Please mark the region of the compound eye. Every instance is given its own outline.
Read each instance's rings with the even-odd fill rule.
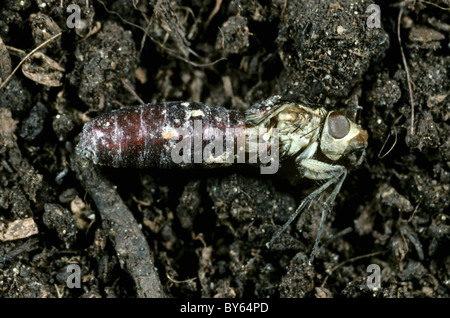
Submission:
[[[332,137],[336,139],[340,139],[344,137],[349,133],[350,129],[350,125],[349,121],[346,117],[341,114],[337,112],[333,112],[329,115],[328,120],[328,126],[329,132]]]

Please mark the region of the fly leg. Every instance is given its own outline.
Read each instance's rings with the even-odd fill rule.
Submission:
[[[323,204],[323,208],[317,236],[310,256],[309,263],[312,263],[320,241],[326,219],[334,201],[347,175],[347,171],[344,166],[327,164],[317,160],[311,159],[300,159],[297,162],[301,171],[305,177],[315,180],[327,180],[326,182],[303,199],[296,211],[291,215],[286,223],[280,228],[266,245],[269,248],[274,242],[286,229],[302,211],[306,208],[325,191],[332,185],[335,184],[335,187]]]
[[[342,185],[346,177],[347,171],[344,167],[340,166],[342,168],[335,171],[335,175],[329,179],[327,183],[331,181],[333,182],[329,185],[335,183],[335,186],[328,198],[327,198],[323,204],[323,208],[320,222],[318,232],[309,260],[309,264],[312,264],[319,245],[321,236],[323,232],[325,222],[331,209],[336,197],[339,192]]]

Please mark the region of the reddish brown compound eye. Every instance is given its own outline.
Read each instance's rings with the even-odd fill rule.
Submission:
[[[333,112],[329,115],[328,120],[328,125],[329,133],[332,137],[336,139],[340,139],[344,137],[349,133],[350,129],[350,124],[348,119],[343,115],[337,112]]]

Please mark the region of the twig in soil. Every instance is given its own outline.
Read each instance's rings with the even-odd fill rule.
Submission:
[[[418,256],[421,261],[425,260],[424,259],[424,256],[423,247],[418,237],[416,232],[414,232],[407,224],[402,226],[398,225],[397,226],[401,235],[402,239],[405,244],[405,246],[408,246],[408,243],[406,239],[407,237],[409,240],[415,248]]]
[[[144,104],[146,103],[138,96],[138,95],[135,91],[130,85],[126,79],[122,78],[121,79],[121,80],[124,86],[136,99],[139,103]]]
[[[124,203],[119,195],[108,180],[102,176],[99,170],[92,163],[84,161],[74,153],[71,158],[71,167],[84,188],[93,199],[98,209],[101,216],[103,226],[113,244],[122,268],[126,269],[136,284],[137,296],[141,298],[157,298],[166,297],[154,264],[154,259],[146,240],[131,212]]]
[[[378,154],[378,158],[381,159],[382,159],[388,155],[393,149],[395,146],[397,142],[398,136],[396,126],[399,121],[403,116],[404,115],[402,115],[395,119],[395,120],[392,127],[393,127],[395,136],[394,142],[393,144],[387,152],[383,155],[381,155],[382,152],[387,143],[390,138],[391,132],[389,134],[385,140]]]
[[[173,278],[167,273],[166,272],[166,276],[172,283],[179,284],[193,283],[197,278],[198,277],[189,278],[185,280],[181,281],[177,280]]]
[[[397,24],[397,32],[402,58],[403,64],[406,72],[408,88],[409,89],[409,93],[411,108],[411,121],[410,134],[414,136],[414,101],[412,89],[411,84],[411,79],[409,74],[409,70],[404,52],[402,45],[402,43],[400,31],[401,20],[403,12],[403,9],[406,3],[406,1],[405,0],[403,4],[400,8]]]
[[[215,6],[209,16],[206,22],[205,23],[204,29],[207,29],[208,26],[211,21],[218,12],[221,6],[222,2],[222,0],[216,0]]]
[[[337,239],[342,237],[352,232],[353,231],[352,227],[347,227],[334,235],[325,242],[323,244],[321,247],[322,248],[326,247],[329,244],[336,241]]]
[[[378,157],[379,159],[383,159],[385,157],[392,151],[395,146],[397,142],[397,131],[394,125],[394,129],[395,137],[394,142],[392,146],[390,148],[385,154],[381,155],[381,154],[391,135],[391,134],[388,135],[379,152]]]
[[[57,285],[58,284],[54,284],[55,289],[57,294],[57,298],[61,299],[63,295],[61,293]]]
[[[434,3],[429,1],[421,0],[421,2],[431,5],[432,5],[442,10],[446,11],[450,11],[450,8],[444,7],[442,7]]]
[[[37,51],[47,44],[55,39],[60,36],[61,36],[62,32],[59,33],[48,39],[42,43],[25,56],[18,64],[14,70],[11,73],[0,86],[0,90],[7,84],[15,73],[24,62]]]
[[[22,253],[32,251],[38,248],[39,247],[35,245],[40,241],[36,238],[32,238],[28,239],[22,244],[17,247],[16,248],[5,255],[4,256],[0,256],[0,264],[4,263],[4,262],[13,260],[14,258]]]
[[[339,268],[348,263],[365,258],[372,257],[381,254],[385,253],[389,250],[383,250],[385,251],[380,251],[362,255],[346,260],[338,264],[328,271],[328,273],[321,285],[322,289],[324,287],[328,279],[335,270]]]
[[[147,37],[147,32],[148,34],[151,24],[151,22],[148,22],[146,28],[144,29],[144,33],[142,37],[141,43],[140,47],[141,45],[139,52],[141,56],[142,54],[142,52],[145,45],[145,41]]]
[[[283,17],[287,6],[287,0],[284,0],[283,7],[281,13],[281,17]]]

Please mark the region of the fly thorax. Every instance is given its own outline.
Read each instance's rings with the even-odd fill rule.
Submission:
[[[280,155],[293,156],[304,151],[307,147],[318,139],[319,133],[320,130],[318,128],[321,122],[320,117],[314,116],[303,116],[297,118],[297,121],[278,120],[277,128],[279,129],[280,143]],[[282,118],[283,120],[283,116],[278,116]]]

